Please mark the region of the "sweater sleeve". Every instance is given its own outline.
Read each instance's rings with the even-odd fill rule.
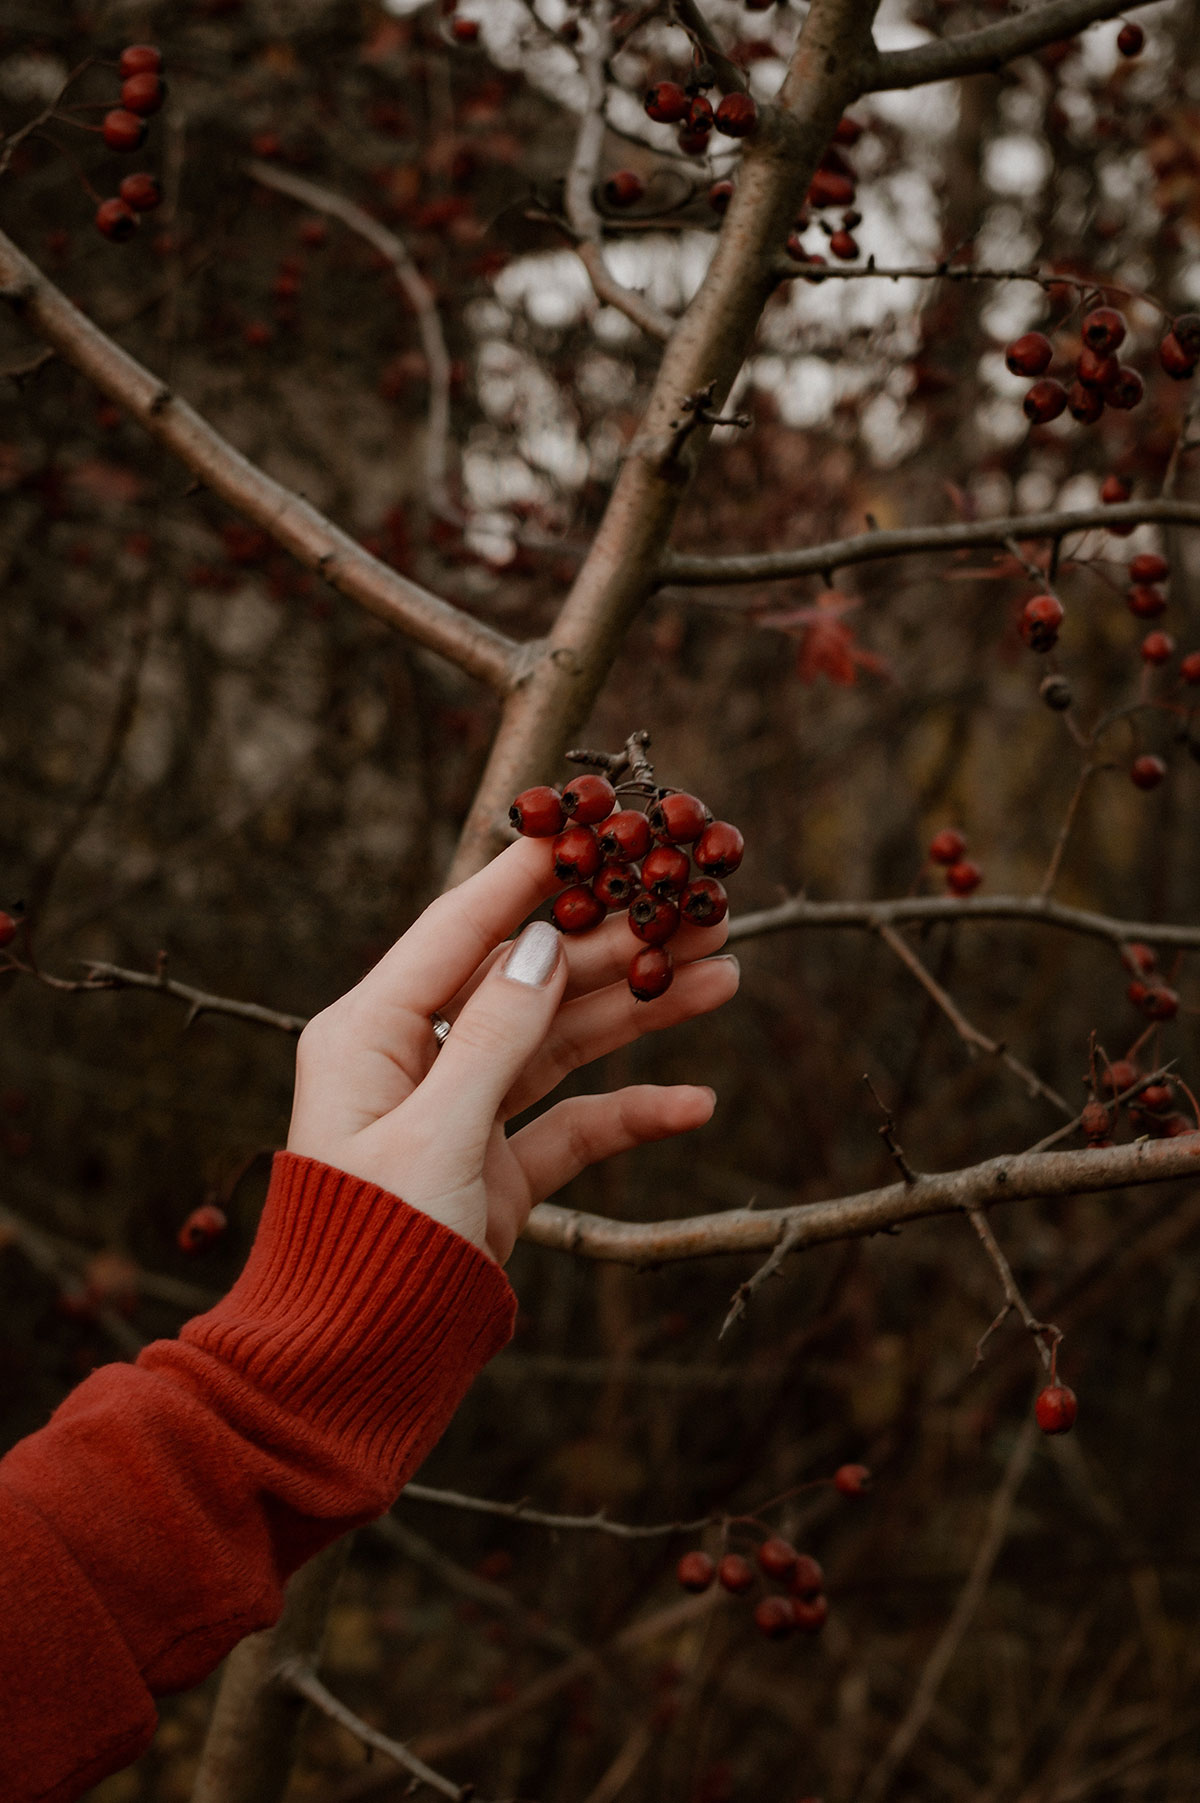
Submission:
[[[0,1462],[0,1794],[7,1803],[66,1803],[143,1752],[156,1727],[153,1696],[192,1687],[211,1671],[239,1639],[278,1620],[286,1578],[325,1545],[386,1510],[443,1432],[474,1376],[511,1335],[516,1300],[500,1268],[474,1245],[377,1187],[306,1158],[280,1152],[247,1266],[218,1306],[185,1324],[177,1340],[149,1344],[134,1363],[100,1367],[68,1396],[44,1428],[18,1443]]]

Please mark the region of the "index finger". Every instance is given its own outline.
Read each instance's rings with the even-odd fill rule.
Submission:
[[[550,839],[520,838],[483,869],[434,901],[360,982],[359,992],[364,999],[390,999],[426,1017],[442,1007],[473,976],[481,962],[517,929],[539,905],[562,886],[554,874]]]

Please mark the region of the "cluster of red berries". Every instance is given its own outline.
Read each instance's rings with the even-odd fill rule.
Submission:
[[[190,1256],[203,1251],[222,1236],[227,1226],[227,1216],[216,1204],[205,1203],[192,1210],[180,1228],[177,1238],[179,1249]]]
[[[119,152],[135,152],[144,145],[148,129],[146,120],[160,109],[167,93],[161,74],[163,63],[161,50],[151,45],[131,45],[122,51],[117,68],[121,79],[121,105],[105,114],[101,130],[106,146]],[[100,202],[94,219],[99,232],[117,243],[130,238],[139,225],[139,214],[157,209],[162,198],[158,183],[148,174],[138,173],[127,176],[120,184],[118,195]]]
[[[1160,1022],[1173,1019],[1179,1011],[1179,999],[1177,993],[1165,981],[1159,969],[1157,956],[1152,947],[1136,941],[1124,948],[1123,961],[1132,976],[1126,993],[1130,1003],[1150,1020]]]
[[[1029,331],[1010,343],[1005,350],[1005,363],[1012,374],[1035,379],[1024,397],[1023,408],[1031,422],[1044,425],[1067,411],[1082,424],[1095,424],[1107,407],[1123,411],[1135,408],[1144,396],[1144,381],[1136,369],[1119,361],[1116,353],[1126,340],[1128,328],[1124,315],[1112,307],[1098,306],[1086,312],[1079,331],[1082,341],[1070,386],[1046,374],[1055,353],[1050,339],[1040,331]],[[1161,368],[1173,379],[1183,380],[1193,376],[1200,361],[1200,314],[1186,313],[1176,317],[1160,343],[1158,353]]]
[[[962,897],[970,895],[983,882],[983,873],[979,866],[965,857],[967,842],[964,835],[956,829],[946,827],[935,834],[928,847],[928,857],[934,863],[944,868],[946,886],[952,894]]]
[[[743,834],[732,824],[716,819],[696,796],[638,779],[620,787],[646,798],[648,810],[618,806],[618,790],[606,775],[584,774],[561,787],[539,786],[518,794],[509,812],[512,825],[526,837],[552,837],[555,875],[568,886],[553,900],[551,914],[560,931],[577,934],[597,928],[610,911],[627,910],[631,931],[641,943],[627,970],[630,990],[638,1000],[650,1000],[664,993],[673,981],[673,960],[666,946],[685,920],[699,926],[716,926],[728,913],[728,898],[720,879],[739,868],[744,852]]]
[[[826,260],[822,254],[805,249],[803,234],[810,226],[812,213],[843,208],[840,226],[831,226],[825,219],[818,222],[828,239],[829,252],[838,260],[853,261],[859,254],[859,244],[852,234],[863,216],[853,206],[858,192],[855,173],[843,153],[844,149],[853,147],[863,135],[863,125],[849,114],[838,121],[831,143],[821,158],[807,192],[805,206],[796,217],[785,247],[788,256],[797,262],[823,264]]]
[[[644,95],[644,109],[648,117],[656,122],[678,126],[677,141],[684,154],[699,156],[706,154],[713,130],[737,140],[748,137],[755,131],[758,120],[758,107],[750,94],[738,90],[725,94],[714,108],[706,93],[716,85],[716,75],[709,64],[696,65],[685,85],[669,79],[656,83]]]

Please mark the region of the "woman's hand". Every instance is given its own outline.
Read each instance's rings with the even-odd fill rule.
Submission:
[[[724,942],[728,923],[708,929],[684,925],[671,943],[677,974],[667,994],[649,1003],[634,1001],[625,976],[635,945],[624,915],[615,915],[590,934],[566,940],[544,922],[533,922],[511,947],[507,937],[556,889],[549,840],[521,839],[478,874],[436,900],[359,984],[308,1023],[298,1042],[296,1088],[287,1148],[377,1184],[505,1262],[532,1208],[591,1164],[624,1150],[700,1126],[710,1118],[716,1097],[707,1087],[644,1085],[560,1102],[509,1138],[505,1122],[540,1101],[571,1071],[649,1032],[712,1011],[736,993],[739,977],[736,959],[704,957]],[[453,1028],[439,1053],[430,1018],[437,1011]]]

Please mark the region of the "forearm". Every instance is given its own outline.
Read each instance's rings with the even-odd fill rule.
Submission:
[[[241,1637],[277,1619],[286,1577],[324,1545],[386,1509],[443,1431],[473,1376],[510,1335],[514,1301],[501,1271],[485,1254],[377,1188],[307,1160],[280,1154],[248,1265],[227,1297],[170,1341],[154,1342],[132,1366],[105,1366],[76,1389],[46,1426],[0,1460],[0,1500],[9,1552],[0,1581],[0,1769],[5,1799],[68,1799],[137,1755],[154,1730],[153,1694],[186,1688],[206,1675]]]

